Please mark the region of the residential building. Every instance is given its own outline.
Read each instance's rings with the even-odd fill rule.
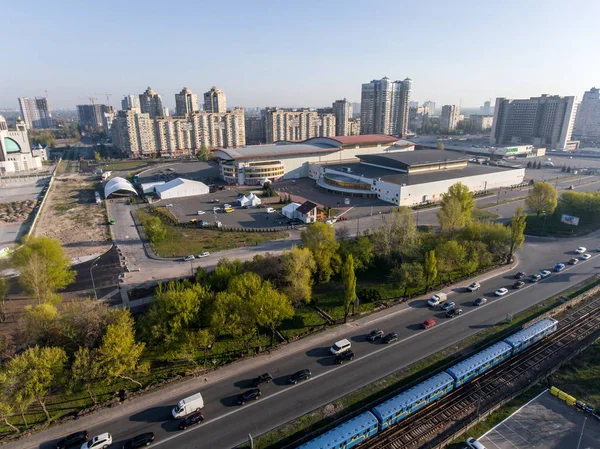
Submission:
[[[141,113],[139,109],[122,110],[118,112],[115,119],[112,124],[111,132],[114,146],[119,149],[131,157],[148,157],[156,154],[157,150],[154,121],[150,117],[149,113]]]
[[[411,107],[409,110],[409,129],[413,131],[419,130],[424,126],[425,118],[425,107],[421,107],[417,106],[418,107]]]
[[[487,130],[491,130],[493,123],[493,116],[489,115],[470,115],[469,119],[472,121],[473,127],[473,131],[479,132]]]
[[[480,115],[487,116],[491,115],[491,101],[487,100],[489,101],[485,101],[483,106],[481,107],[480,108]]]
[[[152,119],[164,116],[165,113],[163,105],[161,96],[153,91],[149,86],[144,93],[139,95],[139,100],[141,112],[143,114],[147,114]]]
[[[361,134],[370,134],[405,135],[408,130],[408,122],[410,95],[412,84],[411,80],[408,78],[403,81],[391,81],[386,77],[380,80],[374,80],[370,82],[362,85],[361,96]]]
[[[317,122],[317,128],[314,133],[316,136],[323,137],[334,137],[336,134],[336,118],[334,114],[323,114],[319,115],[319,119]]]
[[[22,118],[27,129],[41,129],[52,128],[54,124],[47,98],[45,97],[37,97],[33,98],[25,97],[19,97],[19,102]]]
[[[0,116],[0,175],[12,174],[13,173],[38,169],[42,167],[42,157],[33,155],[29,141],[27,128],[25,122],[21,120],[17,121],[15,130],[9,130],[6,121],[3,116]]]
[[[336,127],[335,136],[345,136],[349,135],[349,122],[352,118],[353,114],[353,110],[352,105],[348,100],[344,98],[343,100],[336,100],[332,106],[334,116],[335,114]]]
[[[161,117],[156,119],[155,118],[156,147],[158,154],[162,157],[172,157],[189,156],[194,154],[195,145],[192,130],[193,126],[187,117]]]
[[[210,91],[204,93],[204,110],[209,113],[226,113],[226,96],[224,92],[220,89],[213,86]]]
[[[582,100],[578,108],[573,131],[574,138],[579,139],[588,139],[595,140],[600,139],[600,89],[594,87],[585,92]]]
[[[104,114],[112,114],[113,110],[111,107],[103,104],[89,104],[85,105],[77,105],[79,125],[83,127],[111,129],[107,125],[107,119]]]
[[[139,96],[133,95],[125,95],[121,102],[122,108],[122,110],[129,110],[135,108],[140,109],[140,105]]]
[[[455,105],[443,105],[440,120],[440,129],[443,131],[451,131],[455,130],[459,120],[460,110],[459,106]]]
[[[249,145],[257,145],[262,144],[266,142],[265,129],[265,117],[261,115],[250,115],[252,116],[245,115],[245,125],[246,143]]]
[[[218,113],[209,113],[205,111],[200,111],[195,113],[189,118],[192,125],[192,136],[196,149],[204,145],[209,148],[231,148],[240,147],[246,145],[245,129],[244,110],[240,108],[236,108],[228,112]]]
[[[435,115],[435,106],[436,106],[435,102],[429,100],[425,102],[424,101],[423,106],[424,110],[423,113],[428,115],[431,116]]]
[[[564,150],[577,148],[578,142],[571,141],[577,106],[575,96],[557,96],[543,95],[539,97],[532,97],[528,99],[515,99],[497,98],[494,111],[493,127],[489,142],[493,145],[516,144],[532,144],[538,146],[544,146],[549,149]]]
[[[360,118],[354,118],[348,121],[348,136],[356,136],[360,135]]]
[[[317,137],[316,130],[318,130],[318,125],[319,117],[317,112],[309,109],[295,110],[287,110],[275,108],[266,108],[266,114],[265,127],[266,143],[274,143],[280,141],[302,141],[313,137]]]
[[[175,115],[179,117],[183,117],[198,111],[199,110],[198,103],[198,95],[193,93],[190,89],[184,87],[180,93],[175,95],[176,111]]]

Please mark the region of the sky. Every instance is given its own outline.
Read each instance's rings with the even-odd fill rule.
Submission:
[[[58,1],[32,0],[25,2],[2,2],[3,67],[0,71],[0,108],[17,108],[19,96],[43,96],[46,89],[53,109],[74,109],[76,104],[88,104],[90,95],[99,99],[95,103],[106,103],[106,92],[111,93],[111,106],[119,105],[123,95],[142,93],[148,85],[161,95],[166,106],[174,107],[174,94],[187,86],[201,97],[212,85],[222,88],[227,96],[227,106],[321,107],[343,98],[359,103],[361,84],[386,76],[394,80],[409,77],[413,80],[412,100],[476,107],[495,97],[525,98],[546,93],[582,97],[584,91],[600,83],[600,60],[598,56],[600,0],[453,0],[379,0],[374,2],[350,0],[305,0],[297,2],[276,0],[180,0],[175,2],[151,0]]]

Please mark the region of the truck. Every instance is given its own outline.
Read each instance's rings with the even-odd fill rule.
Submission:
[[[204,406],[204,402],[201,393],[197,393],[179,401],[172,411],[172,415],[175,419],[183,417],[193,412],[199,412]]]
[[[441,304],[445,302],[447,298],[447,297],[446,293],[441,292],[434,294],[428,301],[428,305],[431,306],[436,306]]]

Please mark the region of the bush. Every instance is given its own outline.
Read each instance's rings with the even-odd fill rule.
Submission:
[[[363,289],[359,291],[357,295],[361,302],[366,303],[378,302],[382,300],[382,296],[378,289],[368,288],[367,289]]]

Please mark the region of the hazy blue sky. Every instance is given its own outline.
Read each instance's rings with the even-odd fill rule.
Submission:
[[[3,66],[0,75],[0,108],[17,107],[17,97],[42,95],[47,88],[52,108],[72,108],[92,94],[105,102],[104,92],[112,92],[111,105],[119,104],[123,94],[139,94],[149,85],[163,96],[166,105],[174,106],[174,94],[185,85],[200,95],[214,85],[226,91],[228,106],[324,106],[341,97],[360,102],[360,84],[376,78],[413,79],[413,101],[435,100],[438,105],[462,102],[462,106],[476,106],[495,96],[528,97],[545,93],[582,96],[585,90],[599,84],[600,0],[454,0],[380,0],[376,1],[336,0],[273,1],[253,0],[179,0],[32,1],[2,1]]]

